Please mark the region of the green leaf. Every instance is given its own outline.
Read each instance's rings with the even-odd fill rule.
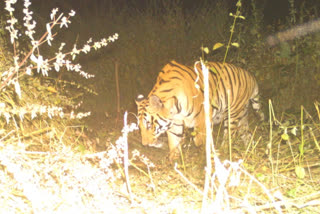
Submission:
[[[213,50],[216,50],[224,46],[224,44],[220,43],[215,43],[213,47]]]
[[[285,133],[281,135],[281,138],[286,141],[289,140],[289,135],[286,133]]]
[[[293,127],[291,131],[291,132],[295,137],[296,135],[297,127]]]
[[[264,181],[265,179],[265,175],[261,173],[257,173],[256,176],[259,181]]]
[[[295,172],[298,178],[303,179],[305,176],[305,169],[304,168],[300,166],[296,166],[295,168]]]
[[[86,150],[85,146],[82,144],[80,144],[76,146],[76,148],[79,152],[84,153]]]
[[[215,74],[218,74],[217,70],[213,67],[209,67],[209,70]]]
[[[201,50],[205,52],[207,55],[209,52],[209,48],[207,47],[201,47]]]
[[[288,196],[292,198],[296,198],[296,195],[297,189],[292,189],[288,191],[287,194]]]
[[[239,43],[233,42],[235,43],[231,43],[232,46],[239,48]]]
[[[245,17],[243,16],[239,16],[239,18],[245,20]]]

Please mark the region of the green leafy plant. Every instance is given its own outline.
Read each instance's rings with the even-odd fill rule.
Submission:
[[[230,34],[228,42],[226,45],[222,43],[215,43],[213,46],[212,50],[214,51],[220,48],[225,46],[226,48],[225,54],[224,55],[223,62],[226,62],[226,59],[230,48],[233,46],[238,48],[239,47],[239,43],[235,42],[231,42],[233,41],[233,36],[235,31],[236,23],[237,19],[241,19],[243,20],[246,18],[241,14],[240,10],[242,5],[241,0],[238,0],[236,4],[237,9],[235,13],[236,14],[230,13],[229,16],[233,17],[233,22],[230,28]],[[207,47],[201,47],[201,49],[205,54],[209,54],[210,53],[210,49]],[[202,56],[202,59],[204,59],[204,56]]]

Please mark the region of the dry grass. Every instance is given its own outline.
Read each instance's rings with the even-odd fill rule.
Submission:
[[[10,144],[2,145],[0,150],[1,160],[1,168],[0,177],[1,192],[0,196],[1,204],[1,213],[70,213],[74,212],[81,213],[92,213],[105,212],[108,210],[115,210],[116,206],[112,199],[115,191],[112,185],[116,177],[113,173],[113,171],[108,169],[110,163],[107,162],[106,153],[102,153],[86,155],[76,153],[69,147],[62,145],[53,152],[49,152],[26,151],[25,146],[25,142],[10,142]]]

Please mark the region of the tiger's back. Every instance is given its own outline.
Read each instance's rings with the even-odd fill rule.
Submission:
[[[136,99],[138,110],[139,125],[141,133],[143,145],[152,145],[157,144],[157,138],[163,133],[167,132],[171,160],[179,157],[179,149],[181,140],[183,136],[184,127],[192,128],[196,128],[198,134],[194,137],[194,141],[197,146],[205,142],[205,131],[203,101],[203,82],[200,63],[194,68],[186,66],[171,60],[162,70],[159,74],[155,85],[146,99],[140,95]],[[260,107],[258,96],[258,85],[253,75],[246,71],[233,65],[214,62],[206,64],[210,71],[209,80],[210,112],[213,124],[216,124],[224,121],[225,130],[223,135],[227,136],[227,124],[228,96],[230,103],[230,127],[232,131],[239,127],[243,127],[246,131],[248,127],[247,115],[249,102],[250,100],[254,110],[258,111]]]

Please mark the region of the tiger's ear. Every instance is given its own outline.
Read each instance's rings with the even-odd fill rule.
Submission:
[[[145,97],[144,96],[140,94],[140,95],[137,96],[135,100],[136,104],[139,105],[144,99],[145,101]]]
[[[151,110],[155,112],[159,112],[164,106],[161,100],[158,96],[154,95],[151,95],[149,98],[149,106]]]

